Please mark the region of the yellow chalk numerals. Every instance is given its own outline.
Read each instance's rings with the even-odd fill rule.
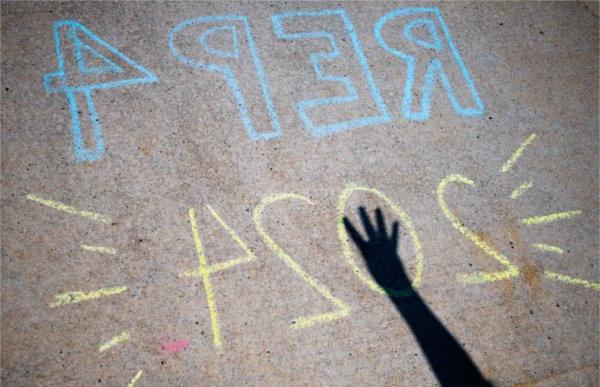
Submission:
[[[316,315],[299,317],[295,321],[290,327],[295,328],[305,328],[321,322],[326,322],[335,320],[347,316],[351,309],[342,301],[335,297],[327,287],[309,274],[287,253],[277,244],[265,230],[262,224],[262,216],[265,209],[272,204],[279,201],[288,200],[299,200],[314,205],[309,199],[303,196],[291,193],[280,193],[262,199],[254,211],[253,218],[257,230],[262,237],[266,245],[296,274],[306,283],[313,288],[322,296],[336,306],[337,310],[333,312],[324,313]]]
[[[206,295],[212,329],[214,346],[218,348],[222,347],[222,340],[217,307],[212,284],[210,277],[213,273],[230,268],[236,265],[252,261],[256,259],[255,255],[233,229],[227,225],[215,210],[211,207],[207,206],[208,210],[221,226],[227,231],[230,236],[242,249],[246,254],[239,258],[213,264],[208,264],[198,229],[196,218],[195,210],[191,207],[188,212],[197,255],[199,263],[199,267],[194,270],[189,270],[183,273],[182,276],[189,277],[194,277],[202,279]]]
[[[502,254],[497,251],[473,231],[463,225],[463,223],[449,209],[445,199],[445,192],[448,184],[453,183],[460,183],[475,186],[473,181],[459,174],[452,174],[442,179],[437,188],[437,196],[439,205],[443,213],[450,221],[453,227],[487,254],[506,267],[504,271],[490,272],[483,272],[471,274],[460,274],[458,278],[461,283],[466,284],[476,284],[510,279],[519,275],[519,270]]]

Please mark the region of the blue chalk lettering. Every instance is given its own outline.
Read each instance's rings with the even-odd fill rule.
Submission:
[[[74,44],[77,64],[80,72],[90,74],[101,74],[110,72],[115,73],[119,73],[124,71],[122,68],[107,58],[92,47],[82,42],[79,38],[77,34],[74,35]],[[84,57],[83,52],[102,61],[102,65],[94,67],[89,67]]]
[[[440,51],[442,47],[442,43],[438,35],[437,30],[434,23],[431,19],[423,18],[415,19],[406,24],[403,30],[403,34],[406,39],[413,42],[417,45],[419,45],[427,49],[432,49],[438,51]],[[417,27],[426,26],[429,37],[433,40],[428,41],[421,39],[415,37],[413,31]]]
[[[103,134],[93,100],[92,91],[100,89],[107,89],[123,87],[128,85],[155,82],[159,79],[146,69],[106,42],[80,23],[70,20],[61,20],[55,22],[53,26],[53,35],[58,65],[58,71],[47,73],[44,77],[44,86],[47,93],[64,93],[67,98],[71,115],[71,121],[75,158],[77,162],[87,161],[91,162],[99,160],[105,149]],[[63,27],[67,29],[65,36],[71,43],[79,72],[90,76],[87,81],[80,81],[76,83],[68,78],[66,71],[63,49],[64,44],[61,34]],[[88,118],[92,126],[92,133],[94,141],[94,149],[85,149],[82,132],[76,93],[83,94],[87,106]],[[100,81],[98,75],[110,75],[126,73],[124,69],[126,63],[130,69],[129,73],[134,72],[140,76]],[[84,55],[100,60],[101,65],[89,67]],[[123,62],[120,66],[99,51],[111,54],[114,58]],[[91,44],[83,43],[81,34]],[[94,82],[90,82],[93,78]]]
[[[69,90],[64,92],[66,93],[70,108],[74,147],[77,162],[86,161],[92,162],[99,160],[105,150],[103,134],[95,108],[91,93],[93,91],[89,90],[83,92],[86,102],[88,110],[88,117],[92,125],[92,132],[95,144],[95,148],[90,150],[85,148],[78,111],[78,106],[75,92]]]
[[[402,116],[410,120],[422,121],[429,118],[430,114],[431,97],[437,78],[441,80],[453,108],[457,114],[465,116],[475,116],[483,114],[484,106],[479,96],[472,79],[452,39],[438,8],[402,8],[390,12],[379,19],[374,28],[374,35],[379,45],[387,51],[405,61],[407,65],[407,73],[402,104]],[[474,103],[474,107],[463,107],[457,100],[453,86],[448,77],[441,60],[434,58],[430,61],[424,76],[421,93],[421,111],[412,111],[412,100],[414,91],[416,58],[415,57],[390,46],[382,36],[382,30],[386,24],[394,18],[397,23],[401,17],[407,17],[425,14],[429,17],[408,20],[403,29],[403,38],[416,46],[434,51],[440,54],[445,51],[445,46],[438,34],[437,22],[441,28],[448,47],[461,72],[469,92]],[[416,28],[426,27],[430,40],[416,38],[414,33]]]
[[[330,51],[311,53],[310,58],[317,80],[342,83],[347,91],[347,95],[324,98],[305,100],[297,102],[296,107],[299,115],[308,131],[315,136],[323,136],[342,131],[373,124],[388,122],[391,118],[375,84],[370,71],[368,63],[349,17],[344,9],[335,10],[307,11],[294,11],[272,15],[272,21],[277,38],[291,40],[318,39],[326,39],[331,47]],[[333,60],[340,57],[341,53],[337,45],[335,37],[330,33],[325,31],[288,33],[284,31],[281,20],[302,17],[325,17],[329,16],[340,16],[347,32],[350,37],[351,42],[369,89],[372,98],[378,110],[378,115],[324,125],[318,125],[313,122],[307,111],[312,108],[327,105],[346,104],[356,102],[359,98],[351,79],[346,76],[325,75],[320,62]]]
[[[225,58],[239,58],[238,39],[236,26],[228,25],[221,25],[223,26],[218,26],[207,29],[199,36],[198,41],[199,43],[207,53]],[[215,33],[220,31],[229,31],[231,38],[232,46],[230,50],[226,51],[215,48],[206,42],[206,38]]]
[[[170,31],[168,39],[170,51],[179,61],[190,67],[207,71],[221,73],[224,77],[229,88],[235,97],[239,110],[242,122],[249,138],[254,141],[271,139],[280,136],[282,132],[278,117],[271,100],[266,77],[260,58],[257,51],[253,35],[247,17],[238,15],[221,15],[219,16],[204,16],[183,21],[177,25]],[[236,77],[230,65],[202,62],[185,55],[177,48],[174,41],[177,34],[188,27],[205,24],[222,22],[242,22],[250,54],[252,58],[263,98],[271,118],[271,132],[258,132],[255,128],[244,97]],[[238,27],[234,24],[224,24],[219,26],[209,28],[203,31],[198,38],[198,42],[205,52],[214,57],[229,59],[238,59],[239,55],[237,31]],[[208,44],[207,37],[219,31],[229,31],[231,38],[232,46],[229,51],[220,50]]]

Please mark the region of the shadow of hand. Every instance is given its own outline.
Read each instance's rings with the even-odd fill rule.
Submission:
[[[429,308],[417,292],[413,289],[397,252],[399,235],[399,223],[394,221],[389,236],[386,228],[382,212],[378,207],[375,211],[376,225],[371,222],[364,207],[360,207],[359,212],[367,237],[363,238],[347,218],[343,219],[345,227],[366,261],[367,266],[375,280],[387,293],[399,312],[404,318],[419,344],[439,382],[443,386],[490,386],[471,359],[469,355]],[[409,299],[397,298],[409,295],[414,296]]]
[[[399,237],[399,224],[397,221],[393,223],[390,234],[388,235],[382,212],[378,207],[375,211],[376,224],[372,224],[364,207],[360,207],[359,212],[367,237],[365,239],[361,235],[346,217],[343,219],[345,227],[364,258],[368,268],[375,281],[383,288],[389,296],[398,297],[414,294],[410,280],[406,274],[403,265],[397,252]]]

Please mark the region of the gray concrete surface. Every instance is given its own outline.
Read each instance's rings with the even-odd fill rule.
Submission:
[[[419,293],[466,350],[485,376],[495,384],[599,385],[599,270],[598,3],[475,3],[411,4],[386,2],[296,3],[160,2],[47,3],[1,2],[2,193],[1,385],[126,385],[142,369],[137,385],[435,385],[437,381],[410,330],[387,298],[368,288],[345,262],[338,233],[338,196],[350,182],[380,190],[409,215],[422,246],[424,266]],[[325,39],[285,41],[276,37],[270,16],[290,10],[346,9],[391,120],[316,138],[306,129],[295,108],[297,101],[343,94],[340,84],[317,80],[309,60],[310,53],[331,49]],[[378,45],[373,32],[378,19],[395,8],[438,6],[486,110],[473,118],[456,114],[439,82],[434,90],[429,119],[411,122],[400,114],[407,66]],[[225,14],[247,15],[282,130],[281,137],[263,141],[249,140],[232,94],[222,75],[193,68],[178,60],[168,48],[168,34],[179,23],[193,17]],[[96,162],[76,162],[69,107],[65,93],[45,93],[43,76],[58,69],[51,26],[60,19],[75,20],[156,75],[158,82],[92,92],[107,149]],[[336,15],[285,24],[291,30],[325,30],[335,35],[343,56],[323,66],[326,74],[347,75],[355,83],[360,101],[341,107],[323,107],[309,112],[315,121],[329,123],[377,114],[341,18]],[[282,191],[310,197],[314,205],[295,200],[277,202],[263,211],[263,226],[274,241],[310,275],[350,308],[347,316],[299,329],[289,327],[299,317],[334,311],[336,307],[299,276],[264,242],[252,217],[261,200]],[[256,255],[256,260],[210,274],[223,345],[216,349],[203,279],[181,276],[199,265],[187,210],[194,208],[207,259],[211,264],[239,257],[245,253],[209,212],[209,204]],[[500,281],[463,285],[459,274],[504,270],[504,266],[454,228],[440,207],[436,191],[443,177],[461,173],[476,185],[448,184],[446,201],[459,222],[518,268],[518,275]],[[257,130],[268,130],[270,124],[241,25],[237,21],[240,59],[233,64]],[[123,293],[50,308],[56,295],[72,291],[87,291],[127,285]],[[357,206],[382,207],[389,222],[399,218],[384,201],[369,193],[356,193],[346,202],[345,213],[358,223]],[[106,223],[75,215],[27,199],[28,194],[105,215]],[[96,75],[78,75],[72,47],[64,46],[69,85],[83,85]],[[175,43],[187,55],[205,59],[196,40],[200,26]],[[413,277],[417,266],[415,253],[404,226],[399,250]],[[522,224],[521,218],[580,210],[570,218],[530,225]],[[537,134],[508,173],[499,169],[533,132]],[[99,346],[127,330],[131,339],[102,352]],[[407,47],[396,24],[385,35],[397,47]],[[471,103],[465,82],[456,83],[458,100]],[[514,200],[508,196],[518,185],[531,181],[533,186]],[[115,248],[115,254],[86,251],[82,244]],[[419,51],[419,80],[432,51]],[[534,245],[540,243],[562,248],[563,254],[539,251]],[[93,144],[85,111],[81,117],[87,145]],[[227,45],[226,32],[211,36],[213,46]],[[167,343],[188,340],[190,345],[176,353]],[[450,60],[447,68],[451,81],[461,76]],[[353,245],[354,260],[366,271]],[[566,274],[561,282],[547,272]]]

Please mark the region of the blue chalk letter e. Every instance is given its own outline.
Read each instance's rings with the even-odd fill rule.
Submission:
[[[296,103],[296,108],[300,117],[306,128],[313,136],[320,137],[347,130],[390,121],[391,117],[379,92],[370,71],[369,66],[351,21],[345,9],[335,9],[333,10],[307,11],[293,11],[271,15],[275,33],[278,38],[291,41],[312,40],[316,39],[328,41],[329,49],[310,53],[310,59],[317,81],[340,85],[346,90],[344,94],[322,98],[301,100]],[[332,16],[341,20],[344,32],[349,38],[354,57],[357,59],[360,73],[364,78],[351,79],[348,75],[335,75],[327,72],[325,68],[343,58],[344,53],[338,45],[339,41],[330,30],[332,26],[322,27],[309,27],[301,21],[320,20],[324,24],[330,24]],[[335,122],[321,123],[314,118],[314,111],[320,111],[322,115],[325,107],[344,106],[347,110],[352,110],[352,104],[364,103],[365,99],[360,97],[354,82],[365,82],[377,114],[365,115]],[[296,21],[297,25],[294,32],[284,26],[284,21]]]

